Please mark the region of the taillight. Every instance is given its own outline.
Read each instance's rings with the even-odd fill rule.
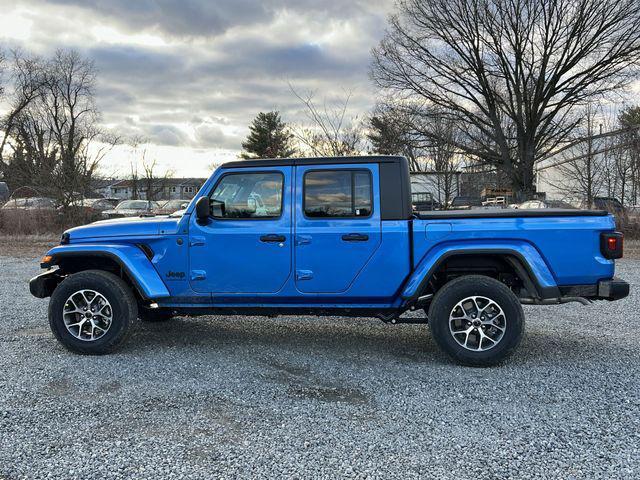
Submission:
[[[623,234],[619,232],[606,232],[601,234],[600,242],[600,246],[601,252],[605,258],[610,259],[615,259],[622,258],[623,254]]]

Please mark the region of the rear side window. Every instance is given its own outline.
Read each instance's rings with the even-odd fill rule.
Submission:
[[[283,183],[283,176],[280,172],[270,173],[236,173],[225,175],[216,186],[211,196],[211,202],[212,216],[216,218],[231,218],[236,219],[241,218],[248,219],[255,218],[276,218],[280,216],[282,211]]]
[[[366,170],[323,170],[306,172],[304,179],[304,215],[311,218],[356,217],[369,217],[372,212],[372,181],[370,172]]]

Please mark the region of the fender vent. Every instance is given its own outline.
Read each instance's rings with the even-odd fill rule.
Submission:
[[[144,244],[137,244],[137,247],[141,249],[144,253],[147,258],[151,261],[154,257],[154,253],[152,249],[148,245]]]

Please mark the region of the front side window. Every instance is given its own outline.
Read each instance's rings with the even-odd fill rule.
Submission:
[[[369,217],[372,212],[372,185],[371,176],[368,170],[342,170],[326,171],[312,171],[305,174],[304,181],[304,212],[306,216],[311,218],[350,217]]]
[[[212,216],[216,218],[277,218],[282,214],[283,176],[279,171],[274,173],[237,173],[225,175],[217,185],[211,196]]]

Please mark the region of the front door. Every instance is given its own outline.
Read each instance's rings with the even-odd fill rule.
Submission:
[[[347,291],[381,243],[381,228],[377,164],[360,164],[348,167],[296,166],[295,237],[295,260],[296,288],[303,293],[341,293]]]
[[[292,242],[291,201],[292,167],[268,167],[256,171],[244,169],[222,174],[209,194],[212,206],[210,219],[204,224],[198,224],[194,214],[190,227],[190,282],[194,291],[204,293],[236,294],[275,293],[283,287],[291,273],[292,261]]]

